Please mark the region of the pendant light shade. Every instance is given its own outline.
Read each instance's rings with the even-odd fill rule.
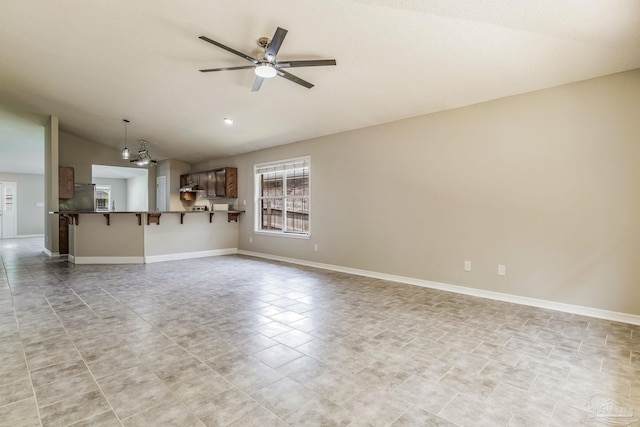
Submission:
[[[126,160],[130,159],[130,153],[128,148],[127,147],[127,125],[130,121],[126,119],[123,119],[124,125],[125,134],[124,137],[124,147],[122,150],[122,160]]]

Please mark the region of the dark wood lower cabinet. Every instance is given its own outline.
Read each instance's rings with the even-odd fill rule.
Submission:
[[[69,253],[69,225],[66,218],[59,218],[59,253],[62,255]]]

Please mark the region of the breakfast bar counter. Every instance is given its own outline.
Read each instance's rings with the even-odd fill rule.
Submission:
[[[238,220],[243,211],[173,211],[151,212],[69,212],[50,212],[66,219],[69,226],[69,260],[77,264],[139,264],[237,253],[238,239]]]

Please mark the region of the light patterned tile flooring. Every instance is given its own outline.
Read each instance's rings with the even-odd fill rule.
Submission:
[[[230,256],[135,266],[77,266],[43,257],[41,239],[0,240],[0,426],[278,426],[282,425],[403,426],[547,426],[606,425],[613,420],[632,426],[640,416],[640,327],[345,274],[237,256]]]

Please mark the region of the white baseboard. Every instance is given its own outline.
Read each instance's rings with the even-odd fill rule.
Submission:
[[[329,270],[390,281],[463,294],[478,297],[559,311],[636,325],[640,325],[640,316],[626,313],[617,312],[594,308],[520,296],[449,284],[436,282],[414,278],[358,269],[291,258],[250,251],[238,250],[238,254],[262,258]]]
[[[44,249],[43,247],[43,252],[48,256],[52,258],[58,258],[61,256],[59,252],[52,252],[45,247]]]
[[[28,235],[18,235],[13,238],[15,238],[19,239],[26,238],[43,238],[44,236],[44,234],[30,234]]]
[[[215,256],[230,255],[239,253],[237,248],[227,248],[225,249],[220,249],[203,251],[191,252],[177,253],[161,255],[149,256],[144,257],[146,263],[154,263],[159,262],[181,260]]]
[[[162,262],[207,257],[216,256],[238,254],[237,248],[226,248],[224,249],[210,250],[204,251],[177,253],[161,255],[141,257],[80,257],[69,255],[69,261],[75,264],[138,264]]]
[[[75,264],[144,264],[144,257],[82,257],[69,255],[69,260]]]

